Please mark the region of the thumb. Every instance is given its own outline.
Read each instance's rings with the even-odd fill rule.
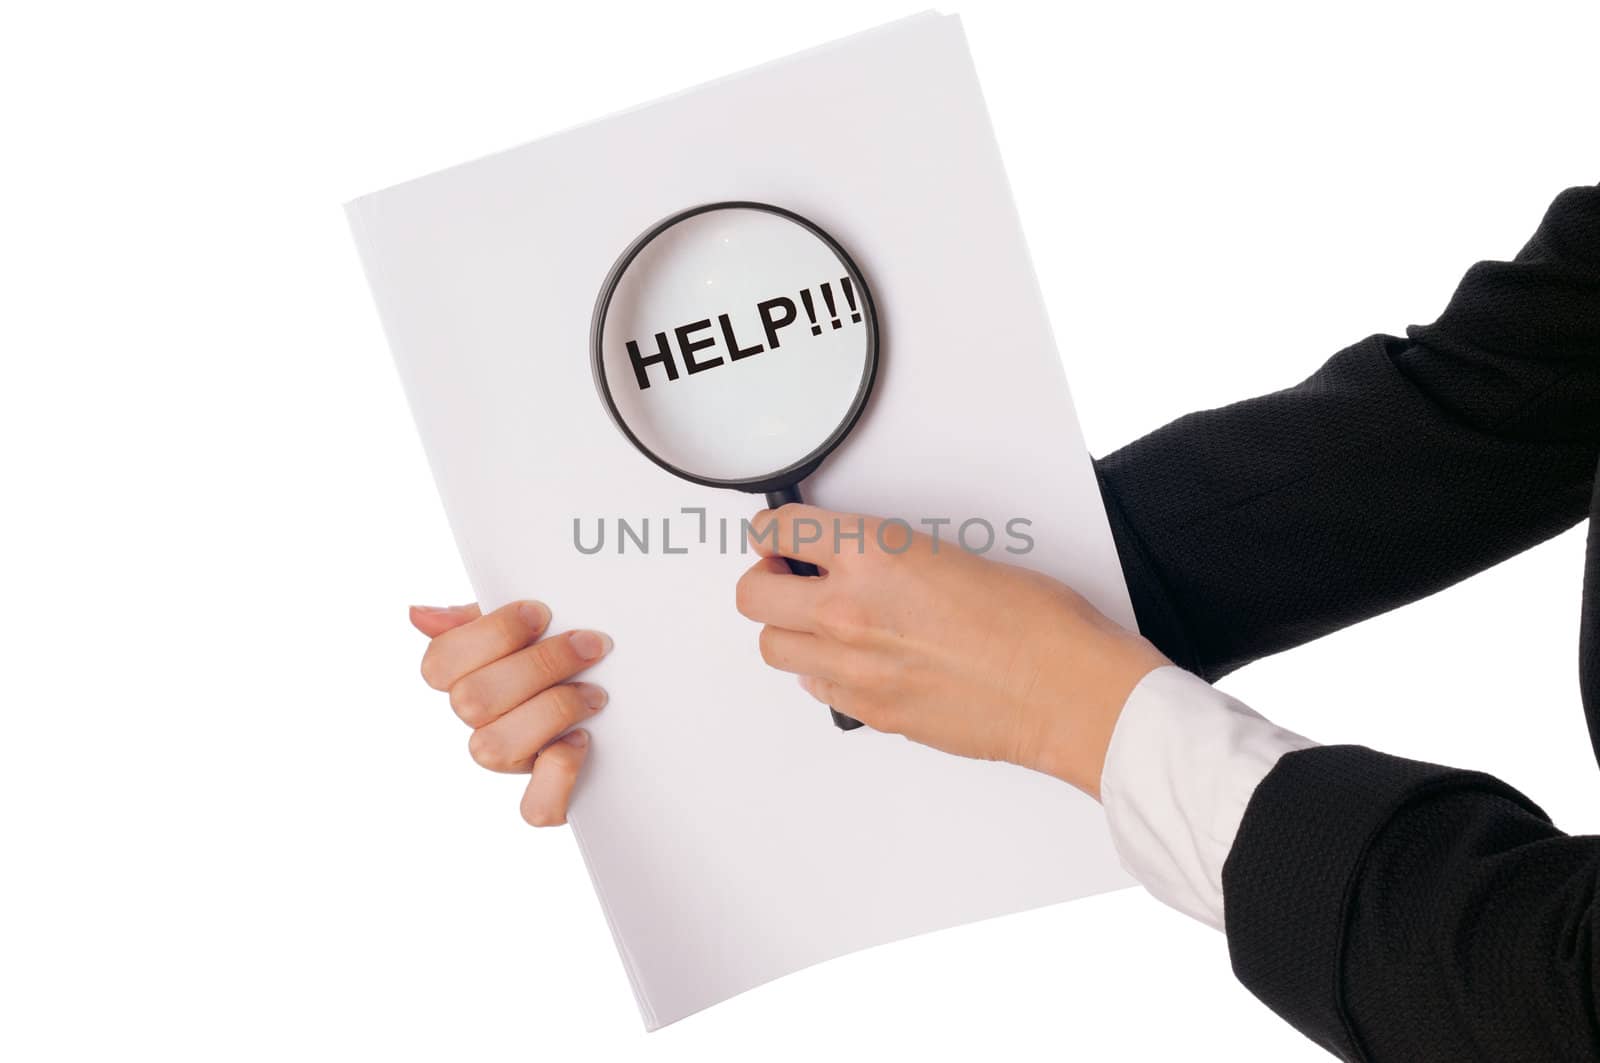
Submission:
[[[476,603],[467,605],[444,607],[422,606],[411,606],[409,612],[410,621],[415,628],[431,639],[479,617],[482,613]]]

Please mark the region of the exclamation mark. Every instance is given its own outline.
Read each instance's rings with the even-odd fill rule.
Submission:
[[[852,283],[849,277],[843,277],[840,282],[842,291],[851,311],[851,323],[859,323],[863,320],[858,310]]]
[[[821,335],[822,329],[818,323],[811,293],[809,289],[803,289],[800,294],[803,306],[811,322],[813,335]]]
[[[831,324],[834,329],[839,329],[842,325],[836,308],[835,301],[831,287],[828,282],[823,282],[820,287],[822,295],[832,319]]]

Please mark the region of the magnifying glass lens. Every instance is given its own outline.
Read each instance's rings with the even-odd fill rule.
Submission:
[[[641,237],[613,272],[596,319],[596,373],[616,420],[639,448],[678,474],[694,481],[756,490],[834,445],[859,412],[876,363],[876,328],[860,276],[838,245],[804,219],[763,205],[719,205],[678,216]]]

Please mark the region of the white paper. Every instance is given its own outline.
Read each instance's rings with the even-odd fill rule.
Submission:
[[[811,500],[834,509],[904,517],[1029,518],[1036,548],[1021,561],[1070,583],[1120,623],[1134,623],[1121,572],[959,21],[930,12],[539,141],[362,198],[348,208],[376,301],[467,571],[484,608],[530,596],[552,605],[557,630],[589,625],[614,635],[616,650],[592,675],[612,697],[591,725],[592,753],[570,819],[649,1028],[656,1028],[775,977],[846,952],[949,926],[1125,886],[1097,805],[1060,782],[1008,765],[963,760],[869,731],[837,732],[824,709],[758,658],[755,626],[734,611],[734,583],[753,558],[714,550],[719,519],[737,526],[762,500],[681,482],[642,458],[608,420],[591,382],[586,339],[596,291],[622,248],[656,220],[697,203],[735,198],[773,202],[808,216],[842,241],[872,281],[884,331],[883,364],[873,399],[855,432],[806,485]],[[599,518],[662,519],[685,507],[707,509],[711,544],[694,544],[695,517],[673,522],[674,556],[636,551],[583,556],[572,545],[575,516],[591,538]]]

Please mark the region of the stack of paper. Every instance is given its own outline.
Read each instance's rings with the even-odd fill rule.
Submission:
[[[1123,886],[1097,805],[1059,782],[1009,765],[965,761],[867,730],[841,734],[791,677],[768,669],[757,655],[755,627],[734,611],[734,583],[753,558],[718,550],[718,523],[750,516],[762,500],[680,482],[637,454],[609,421],[591,383],[586,335],[596,293],[618,253],[653,222],[693,204],[732,199],[768,201],[807,215],[842,241],[871,280],[883,323],[883,367],[873,399],[855,432],[807,485],[818,505],[908,519],[1028,520],[1034,551],[1012,558],[1071,583],[1118,622],[1133,623],[1118,563],[960,24],[930,12],[542,140],[362,198],[348,207],[371,286],[471,582],[485,608],[530,596],[552,605],[558,629],[589,625],[614,635],[616,649],[592,677],[611,692],[610,706],[592,722],[593,748],[571,819],[649,1027],[653,1028],[818,960],[914,934]],[[651,524],[652,553],[616,550],[617,519]],[[603,521],[608,546],[592,556],[575,548],[575,521],[589,546]],[[663,521],[686,554],[660,553]]]

